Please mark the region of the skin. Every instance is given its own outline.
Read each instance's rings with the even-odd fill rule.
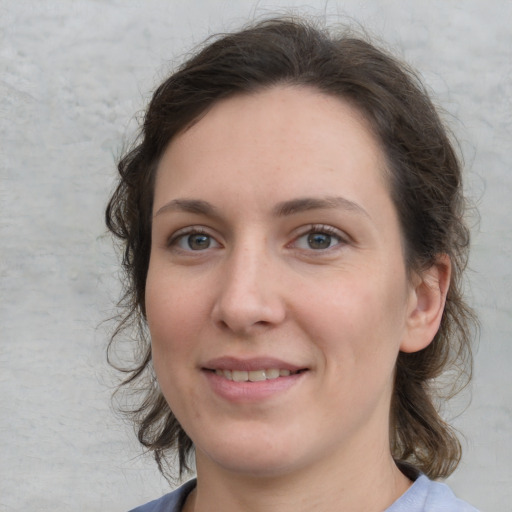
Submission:
[[[389,446],[389,415],[395,364],[399,350],[412,352],[428,346],[439,326],[449,279],[449,261],[445,258],[423,274],[408,277],[404,262],[401,234],[395,208],[391,200],[382,151],[359,113],[346,103],[309,88],[277,87],[253,94],[238,96],[216,103],[204,117],[170,143],[157,169],[151,251],[146,290],[146,308],[156,374],[166,400],[196,447],[198,483],[184,510],[262,511],[313,510],[382,511],[398,498],[411,484],[393,462]],[[205,367],[210,360],[227,356],[238,358],[272,357],[305,369],[291,386],[261,399],[229,400],[215,392]]]

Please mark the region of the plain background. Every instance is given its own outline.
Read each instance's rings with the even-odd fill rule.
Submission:
[[[168,491],[151,460],[142,456],[130,428],[111,411],[110,396],[115,380],[104,359],[110,326],[101,322],[113,314],[118,291],[116,258],[103,224],[103,211],[115,177],[115,159],[136,128],[138,116],[156,85],[187,50],[211,33],[234,29],[250,18],[291,7],[335,20],[358,21],[419,70],[445,112],[445,118],[459,138],[466,165],[468,192],[478,204],[481,221],[474,234],[470,276],[472,300],[481,318],[482,327],[470,407],[454,421],[465,436],[465,458],[449,483],[458,494],[484,511],[512,511],[512,388],[511,384],[512,348],[511,264],[512,118],[512,4],[509,0],[421,1],[359,0],[310,2],[234,0],[108,0],[44,1],[0,0],[0,412],[0,511],[123,511]],[[451,410],[454,415],[469,403],[467,393]]]

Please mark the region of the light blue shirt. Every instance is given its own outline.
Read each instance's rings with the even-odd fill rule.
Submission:
[[[425,475],[420,475],[410,488],[384,512],[478,512],[474,507],[456,497],[449,487],[445,484],[429,480]]]
[[[478,512],[475,508],[456,497],[448,486],[442,483],[431,481],[425,475],[421,475],[405,493],[387,509],[383,512]],[[195,479],[186,483],[176,490],[158,499],[136,508],[129,512],[180,512],[188,494],[192,491],[196,484]]]

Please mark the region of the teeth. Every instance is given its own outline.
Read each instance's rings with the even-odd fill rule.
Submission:
[[[275,379],[279,377],[286,377],[292,374],[291,370],[273,368],[271,369],[264,369],[251,371],[237,370],[221,370],[219,369],[215,370],[216,375],[221,376],[229,380],[237,382],[256,382]]]
[[[225,378],[229,380],[233,380],[232,371],[230,370],[225,370],[223,371],[218,369],[216,370],[215,371],[216,375],[225,377]]]
[[[232,373],[232,377],[233,381],[238,382],[243,382],[248,380],[248,373],[247,371],[243,371],[233,370]]]
[[[280,370],[278,369],[267,369],[265,372],[267,380],[268,379],[274,379],[280,376]]]
[[[267,379],[265,370],[258,370],[254,371],[250,371],[248,374],[248,380],[252,382],[254,382],[263,381]]]

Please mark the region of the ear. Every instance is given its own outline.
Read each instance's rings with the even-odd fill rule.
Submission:
[[[411,353],[421,350],[429,345],[438,331],[444,310],[447,295],[450,283],[451,271],[451,263],[448,254],[437,255],[435,263],[431,267],[412,277],[410,306],[408,312],[406,324],[406,334],[400,346],[400,351]]]

